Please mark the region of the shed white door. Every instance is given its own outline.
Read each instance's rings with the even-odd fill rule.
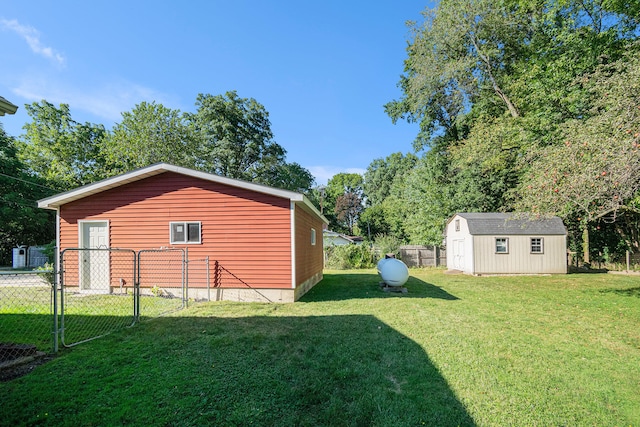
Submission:
[[[459,270],[464,271],[465,266],[464,261],[465,263],[464,256],[464,239],[457,239],[453,241],[453,265],[455,269]]]
[[[109,293],[110,272],[109,265],[109,251],[107,250],[109,242],[108,229],[108,221],[86,221],[79,224],[81,248],[89,250],[82,250],[79,257],[80,265],[80,289],[84,291],[98,293]]]

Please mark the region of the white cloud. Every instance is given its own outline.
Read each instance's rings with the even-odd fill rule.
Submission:
[[[170,106],[166,95],[140,85],[124,81],[96,86],[92,86],[88,89],[70,85],[66,83],[50,81],[50,77],[32,77],[24,77],[19,84],[12,89],[13,93],[31,102],[38,102],[44,99],[54,104],[64,103],[69,105],[75,119],[77,111],[83,111],[99,118],[113,122],[120,121],[122,112],[130,111],[135,105],[144,101],[160,103],[168,107]],[[108,127],[108,123],[103,123]]]
[[[307,168],[311,173],[315,177],[317,185],[326,185],[329,179],[330,179],[337,174],[342,173],[354,173],[364,175],[367,169],[357,168],[349,168],[330,166],[312,166]]]
[[[33,27],[22,25],[15,19],[12,20],[0,19],[0,23],[3,27],[13,31],[25,40],[33,52],[44,57],[52,60],[60,65],[64,65],[65,59],[60,53],[56,52],[53,48],[43,45],[40,40],[40,33]]]

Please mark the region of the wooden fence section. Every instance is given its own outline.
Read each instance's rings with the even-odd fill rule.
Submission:
[[[442,248],[435,246],[406,245],[399,248],[400,254],[400,259],[409,267],[434,267],[446,265],[446,250]]]

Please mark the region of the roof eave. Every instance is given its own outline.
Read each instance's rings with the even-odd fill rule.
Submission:
[[[319,212],[305,195],[287,190],[278,189],[250,182],[220,176],[164,163],[160,163],[109,178],[62,193],[38,201],[38,208],[57,210],[62,205],[130,183],[167,172],[173,172],[209,181],[279,197],[302,203],[328,224],[328,220]]]
[[[15,114],[18,108],[18,106],[13,104],[4,98],[5,97],[0,96],[0,116],[4,116],[6,112],[6,114]]]

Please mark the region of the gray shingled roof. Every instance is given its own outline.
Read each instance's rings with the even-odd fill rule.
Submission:
[[[566,229],[560,217],[536,218],[529,217],[527,214],[507,213],[459,213],[458,215],[466,220],[471,234],[478,235],[567,235]]]

